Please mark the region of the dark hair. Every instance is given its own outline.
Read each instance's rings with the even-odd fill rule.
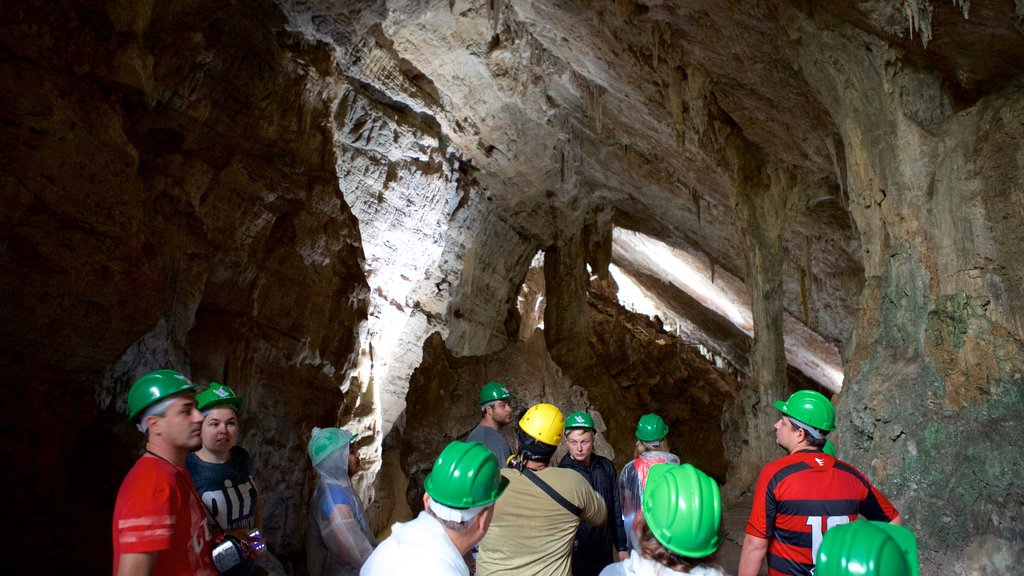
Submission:
[[[716,562],[717,557],[715,553],[702,558],[693,558],[677,554],[666,548],[653,534],[642,515],[638,515],[638,552],[642,556],[677,572],[686,573],[699,565],[715,568],[721,571],[722,567]]]
[[[519,451],[523,458],[527,460],[542,462],[550,462],[551,458],[556,450],[557,446],[548,445],[530,436],[520,429],[517,433],[519,444]]]

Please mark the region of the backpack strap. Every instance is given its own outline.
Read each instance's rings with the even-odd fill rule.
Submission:
[[[522,470],[523,475],[525,476],[546,493],[554,500],[564,508],[575,516],[580,517],[582,513],[581,509],[565,498],[552,487],[538,476],[531,470],[524,466]]]

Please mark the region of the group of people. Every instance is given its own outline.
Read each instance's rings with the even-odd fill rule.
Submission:
[[[718,484],[700,469],[681,462],[669,449],[667,424],[656,414],[646,414],[637,422],[635,455],[618,474],[610,459],[593,452],[597,429],[589,413],[577,410],[565,418],[555,405],[534,404],[520,417],[511,447],[499,430],[513,421],[512,396],[503,384],[489,381],[480,391],[481,420],[465,441],[455,440],[442,449],[424,483],[423,511],[412,521],[394,524],[390,536],[377,546],[350,480],[360,467],[353,434],[338,428],[313,428],[307,453],[320,478],[309,508],[308,566],[311,576],[415,574],[471,575],[633,576],[684,574],[718,576],[728,574],[718,561],[722,507]],[[115,574],[248,574],[263,545],[259,496],[250,455],[237,445],[238,413],[243,400],[225,385],[214,383],[197,395],[189,379],[169,369],[142,376],[128,392],[129,417],[146,436],[146,451],[126,477],[116,500],[113,528]],[[824,437],[835,428],[835,413],[830,401],[818,392],[803,390],[774,405],[781,415],[775,425],[776,441],[788,454],[764,467],[758,477],[737,576],[757,576],[766,560],[769,576],[917,575],[917,544],[894,507],[858,470],[834,457],[834,448]],[[556,466],[552,458],[563,441],[568,451]]]
[[[181,373],[171,370],[156,370],[137,380],[128,391],[128,417],[146,437],[145,453],[124,478],[118,493],[113,516],[113,571],[115,575],[177,574],[246,576],[254,571],[254,558],[265,548],[261,533],[262,509],[252,460],[246,450],[238,445],[238,413],[244,400],[229,387],[213,381],[202,393]]]

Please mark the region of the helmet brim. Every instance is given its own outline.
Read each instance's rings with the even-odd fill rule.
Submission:
[[[184,386],[176,391],[158,398],[154,399],[136,410],[132,415],[131,413],[128,420],[132,423],[138,424],[149,409],[160,402],[175,397],[185,394],[195,396],[196,392],[196,388],[193,384],[188,386]]]
[[[239,396],[235,396],[228,398],[220,398],[207,402],[201,406],[196,407],[202,412],[218,407],[229,405],[235,408],[236,412],[241,408],[243,401],[243,397]]]

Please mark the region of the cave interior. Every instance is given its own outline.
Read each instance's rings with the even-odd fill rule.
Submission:
[[[199,385],[224,381],[244,397],[242,442],[257,462],[268,542],[281,574],[304,574],[307,503],[315,480],[305,450],[311,427],[338,425],[363,433],[358,487],[377,532],[412,516],[434,458],[448,441],[465,436],[479,420],[476,394],[489,379],[507,384],[518,412],[539,401],[592,413],[598,425],[597,451],[623,465],[631,455],[635,421],[649,411],[666,418],[675,452],[719,481],[728,515],[725,541],[739,543],[758,469],[782,454],[772,435],[773,402],[799,389],[821,390],[836,406],[838,456],[863,471],[896,505],[919,540],[922,574],[1018,574],[1024,564],[1024,386],[1024,225],[1024,4],[1019,0],[347,0],[68,0],[38,4],[19,0],[2,4],[0,274],[5,492],[12,521],[2,527],[8,566],[26,573],[110,573],[110,516],[120,481],[142,450],[143,439],[124,417],[128,387],[154,368],[177,368]],[[40,542],[59,544],[62,554],[37,559]]]

